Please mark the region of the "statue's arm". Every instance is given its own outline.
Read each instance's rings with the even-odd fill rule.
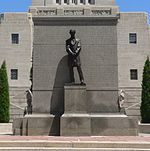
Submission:
[[[75,53],[70,49],[70,45],[66,43],[66,50],[68,54],[75,55]]]
[[[79,39],[76,52],[77,57],[80,53],[81,51],[81,43]]]

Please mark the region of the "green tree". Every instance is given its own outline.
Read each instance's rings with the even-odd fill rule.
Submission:
[[[1,123],[5,123],[9,122],[10,115],[9,114],[9,105],[10,107],[9,100],[9,90],[8,79],[7,75],[6,62],[4,61],[0,69],[0,121]]]
[[[150,63],[149,58],[148,56],[144,66],[143,73],[142,88],[142,95],[141,100],[142,98],[141,107],[141,113],[142,123],[150,123]]]

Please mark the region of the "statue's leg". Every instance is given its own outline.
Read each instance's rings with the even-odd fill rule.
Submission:
[[[72,66],[69,66],[70,77],[71,83],[74,83],[75,81],[74,75],[74,71]]]
[[[84,79],[82,70],[80,65],[78,66],[77,67],[77,68],[80,80],[81,83],[84,83]]]

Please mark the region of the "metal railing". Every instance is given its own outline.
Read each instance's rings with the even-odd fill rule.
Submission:
[[[125,107],[126,110],[131,109],[131,108],[141,104],[141,101],[137,102],[139,103],[132,104],[132,105],[127,107],[126,109]],[[134,99],[139,100],[139,98],[138,97],[134,97],[129,94],[125,91],[123,90],[126,95]]]
[[[15,107],[24,111],[24,108],[21,107],[11,102],[10,101],[10,105],[14,106]]]

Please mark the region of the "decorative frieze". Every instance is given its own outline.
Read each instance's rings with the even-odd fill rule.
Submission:
[[[84,15],[84,11],[82,10],[64,10],[64,15],[67,16],[67,15],[70,16],[83,15]]]
[[[70,8],[72,7],[68,8],[60,8],[62,7],[57,8],[53,7],[53,8],[48,7],[46,8],[34,8],[30,9],[30,13],[31,12],[33,16],[58,16],[56,15],[61,16],[85,16],[83,15],[88,16],[109,16],[115,14],[114,12],[116,12],[110,8]],[[113,14],[112,13],[113,11]]]
[[[43,9],[44,10],[38,10],[37,13],[38,16],[52,16],[57,15],[57,14],[56,10],[49,10],[51,9],[47,10]]]
[[[111,9],[107,10],[91,10],[91,15],[98,16],[104,16],[111,15]]]

